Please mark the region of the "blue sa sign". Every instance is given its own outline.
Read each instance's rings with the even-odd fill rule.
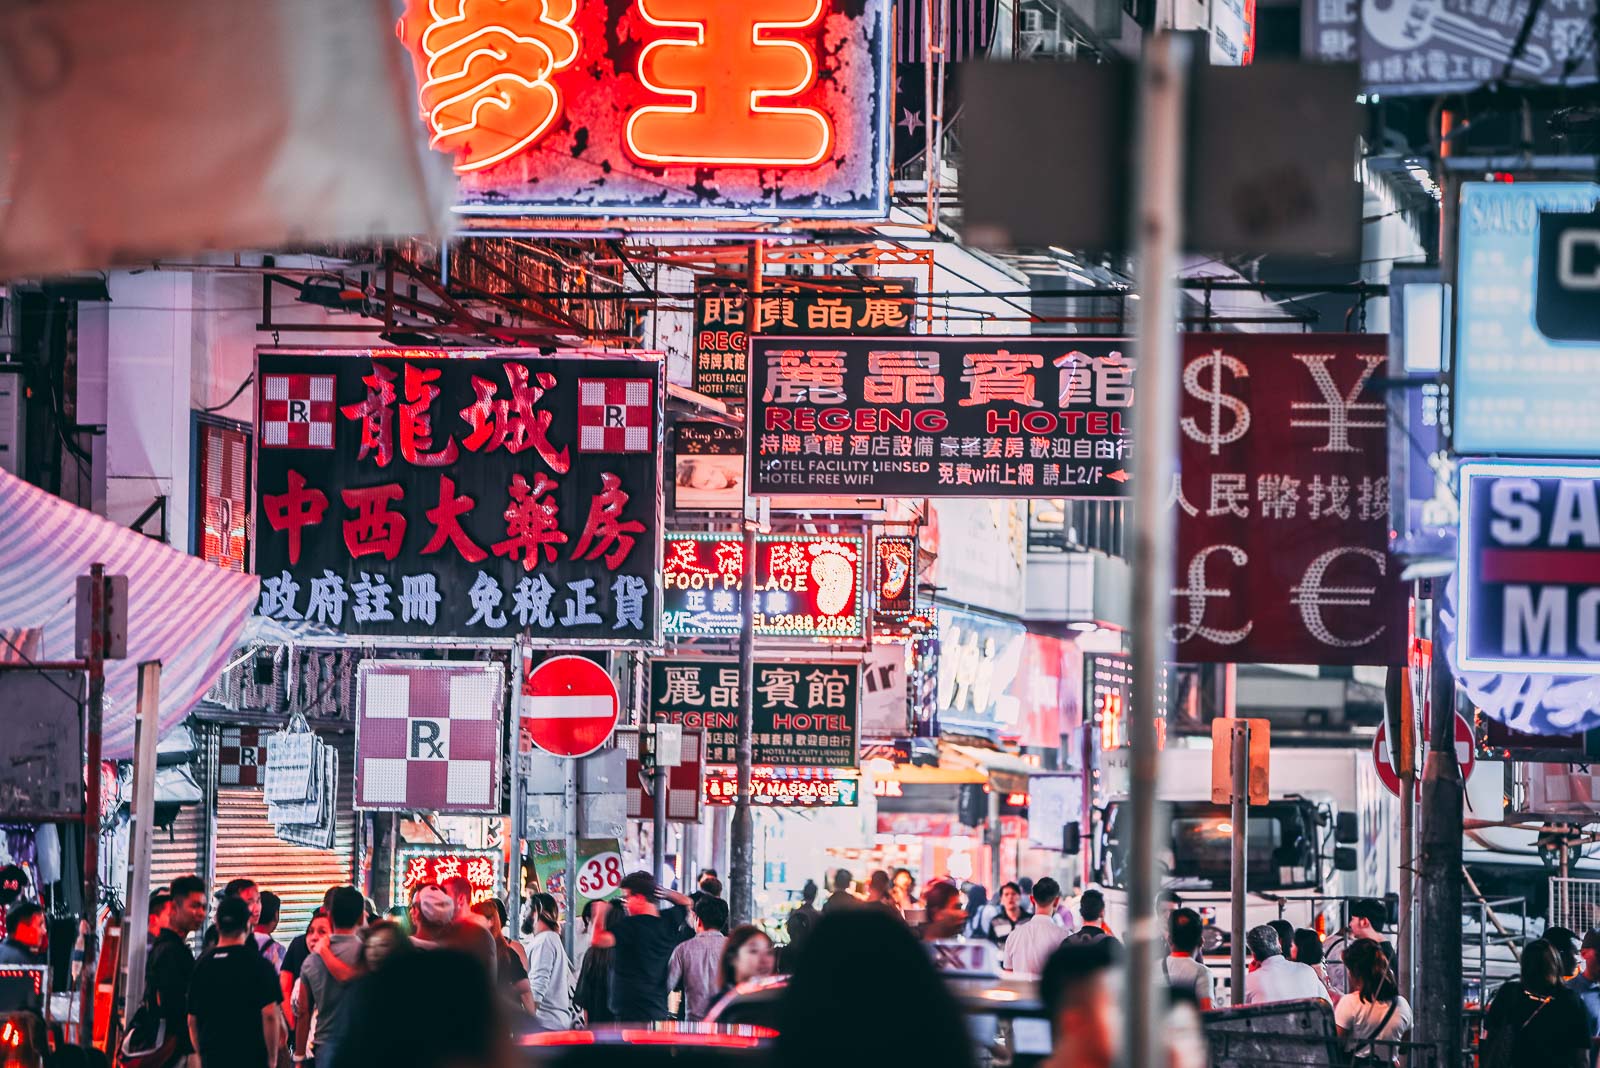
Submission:
[[[1600,464],[1537,464],[1476,461],[1461,465],[1461,535],[1459,546],[1460,622],[1458,660],[1463,671],[1546,673],[1569,675],[1600,675]]]

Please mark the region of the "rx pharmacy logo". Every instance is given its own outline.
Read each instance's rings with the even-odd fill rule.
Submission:
[[[383,671],[370,670],[363,680],[358,758],[358,808],[483,810],[495,807],[499,726],[498,703],[501,699],[489,674],[466,666],[460,670],[435,666],[386,665]]]

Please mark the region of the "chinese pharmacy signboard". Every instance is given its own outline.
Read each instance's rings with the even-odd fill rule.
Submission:
[[[763,281],[763,292],[751,298],[746,282],[718,277],[696,279],[693,389],[708,396],[743,400],[746,392],[746,362],[750,335],[762,333],[784,335],[910,334],[916,306],[910,281],[865,279],[847,275],[809,279],[806,285],[786,280]]]
[[[1460,585],[1458,664],[1463,671],[1600,675],[1600,464],[1552,465],[1470,462],[1460,468],[1462,513],[1457,575]]]
[[[406,349],[350,352],[262,351],[257,372],[256,571],[263,577],[259,614],[281,620],[306,620],[352,636],[509,638],[523,632],[548,641],[649,645],[659,640],[660,449],[661,364],[657,360],[594,356],[543,357],[529,350],[459,353]]]
[[[890,0],[407,0],[398,31],[414,61],[423,118],[433,147],[453,155],[461,178],[462,212],[489,215],[882,218],[888,213]]]
[[[864,631],[866,544],[861,536],[829,535],[764,535],[757,537],[754,588],[756,634],[764,636],[810,637],[859,637]],[[745,573],[743,538],[737,534],[670,533],[667,538],[663,580],[663,614],[666,633],[673,636],[737,635],[740,629]]]
[[[499,811],[502,736],[506,699],[505,669],[500,663],[367,659],[358,667],[354,803],[357,810],[432,811],[447,813],[494,813]]]
[[[753,764],[774,767],[855,767],[857,762],[859,667],[856,663],[825,662],[758,662],[754,664]],[[736,759],[740,666],[728,660],[653,659],[651,670],[651,713],[654,720],[706,731],[706,762],[730,764]]]
[[[751,495],[777,497],[828,492],[907,497],[1118,497],[1126,495],[1132,438],[1133,368],[1121,341],[1046,341],[1029,336],[964,338],[753,338],[749,393],[749,474]]]
[[[1384,335],[1293,335],[1185,334],[1179,431],[1181,470],[1168,494],[1168,506],[1177,509],[1178,553],[1172,636],[1182,661],[1365,664],[1403,663],[1406,655],[1405,589],[1396,563],[1388,554],[1389,506],[1386,407],[1375,380],[1388,360]]]

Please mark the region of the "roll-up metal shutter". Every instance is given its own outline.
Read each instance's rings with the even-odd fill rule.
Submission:
[[[158,827],[153,830],[150,886],[152,891],[168,887],[175,878],[186,875],[198,875],[205,878],[205,845],[207,838],[207,811],[204,803],[182,805],[170,827],[165,829]]]
[[[312,912],[319,906],[329,886],[351,884],[356,818],[353,808],[353,739],[348,735],[323,734],[323,741],[339,750],[339,772],[334,849],[322,850],[292,845],[277,838],[268,819],[263,791],[259,788],[218,786],[217,790],[216,857],[213,885],[218,890],[233,878],[252,878],[261,889],[272,891],[281,897],[281,915],[277,938],[285,943],[305,930]]]

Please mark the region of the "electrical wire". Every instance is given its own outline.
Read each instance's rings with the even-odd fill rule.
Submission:
[[[215,414],[231,406],[253,382],[254,378],[253,370],[240,384],[227,400],[216,406],[199,408],[198,411],[204,414]]]

